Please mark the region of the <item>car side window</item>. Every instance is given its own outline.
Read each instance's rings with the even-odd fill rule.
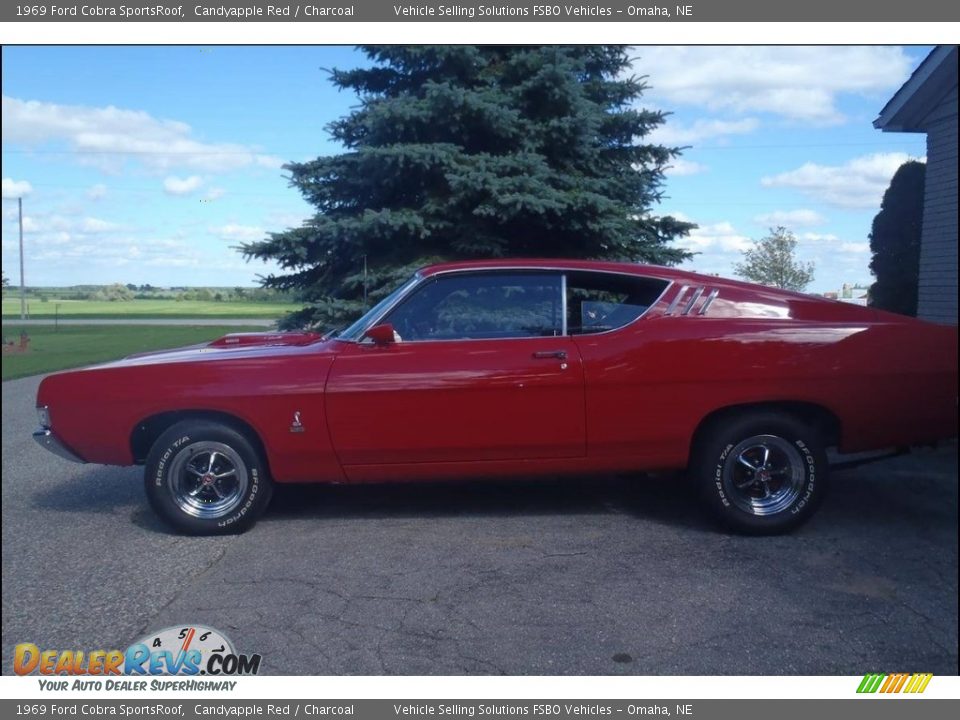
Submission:
[[[391,323],[402,341],[473,339],[499,339],[562,335],[562,301],[561,278],[558,273],[463,273],[443,275],[429,280],[411,296],[384,318],[384,322]]]
[[[567,273],[567,324],[569,334],[589,334],[603,332],[623,327],[639,317],[659,298],[668,285],[667,281],[636,276],[597,272],[579,271]]]

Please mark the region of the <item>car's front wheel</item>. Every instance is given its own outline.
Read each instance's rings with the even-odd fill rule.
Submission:
[[[701,434],[694,451],[690,469],[699,485],[706,505],[726,526],[739,531],[754,534],[770,534],[788,531],[808,519],[822,499],[826,486],[827,463],[823,444],[816,430],[791,415],[770,412],[726,417],[712,422]]]
[[[242,532],[251,526],[265,509],[270,499],[272,485],[264,462],[254,445],[241,433],[229,426],[206,420],[188,420],[173,425],[156,440],[147,458],[145,477],[146,493],[151,506],[165,520],[178,529],[191,534],[220,534]]]

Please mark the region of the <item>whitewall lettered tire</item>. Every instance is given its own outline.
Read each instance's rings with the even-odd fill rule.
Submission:
[[[827,463],[823,444],[816,430],[791,415],[772,412],[755,413],[724,417],[710,423],[701,434],[693,453],[690,470],[699,486],[704,503],[720,521],[731,529],[751,534],[771,534],[789,531],[808,519],[822,500],[826,487]]]
[[[236,533],[248,529],[267,507],[272,491],[272,485],[265,462],[252,442],[242,433],[230,426],[207,420],[185,420],[172,426],[155,441],[146,461],[145,486],[148,499],[154,510],[165,520],[179,530],[198,535]]]

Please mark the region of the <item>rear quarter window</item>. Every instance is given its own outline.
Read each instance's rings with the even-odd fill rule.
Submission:
[[[599,272],[569,272],[567,276],[567,328],[571,335],[593,334],[613,330],[629,324],[645,313],[660,297],[669,283],[659,279]]]

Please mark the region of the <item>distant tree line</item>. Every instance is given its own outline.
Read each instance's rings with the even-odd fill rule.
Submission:
[[[261,287],[192,287],[184,286],[164,288],[148,284],[138,285],[131,283],[115,283],[108,285],[81,285],[66,287],[29,287],[25,289],[27,297],[44,302],[55,300],[84,300],[114,302],[124,302],[136,299],[143,300],[195,301],[216,302],[249,302],[253,303],[272,302],[296,302],[298,298],[294,292],[283,292]]]

